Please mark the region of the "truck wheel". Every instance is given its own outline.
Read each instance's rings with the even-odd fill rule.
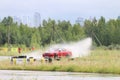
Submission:
[[[57,53],[54,53],[54,59],[56,60],[58,57]]]
[[[68,54],[66,54],[66,57],[69,58],[71,56]]]

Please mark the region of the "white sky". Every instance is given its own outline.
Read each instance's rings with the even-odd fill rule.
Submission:
[[[71,20],[69,21],[74,22],[78,17],[87,18],[87,20],[90,16],[93,17],[100,18],[98,17],[103,16],[107,19],[113,18],[117,18],[120,14],[120,0],[0,0],[0,14],[1,18],[3,16],[33,16],[34,12],[39,12],[41,15],[42,19],[48,19],[49,17],[56,20],[60,19],[61,20]]]

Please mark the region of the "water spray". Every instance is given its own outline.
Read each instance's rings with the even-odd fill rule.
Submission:
[[[77,42],[66,43],[58,44],[53,45],[48,48],[50,51],[50,49],[63,48],[67,49],[71,51],[72,51],[72,58],[80,57],[89,55],[92,44],[92,40],[89,36],[89,38],[86,38]]]
[[[53,50],[59,48],[64,48],[72,52],[72,54],[71,58],[73,58],[85,56],[89,55],[92,44],[92,39],[90,38],[85,38],[85,39],[75,42],[66,43],[51,45],[48,49],[47,47],[47,51]],[[37,51],[34,51],[27,55],[29,57],[30,56],[31,58],[31,56],[37,59],[40,59],[42,56],[42,52],[44,51],[39,51],[41,50]]]

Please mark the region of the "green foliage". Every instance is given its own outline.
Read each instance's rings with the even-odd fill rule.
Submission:
[[[43,20],[42,25],[38,27],[30,27],[21,23],[20,25],[17,25],[17,23],[14,23],[12,17],[8,16],[10,17],[5,17],[0,23],[0,46],[6,45],[7,46],[9,45],[7,44],[14,45],[25,45],[26,47],[30,47],[34,46],[35,47],[39,47],[57,43],[76,41],[80,40],[81,39],[87,37],[85,36],[92,37],[93,43],[99,46],[108,46],[113,44],[116,45],[120,45],[120,25],[120,20],[118,19],[116,20],[112,19],[106,22],[105,18],[103,17],[101,17],[98,21],[95,17],[93,20],[86,20],[85,19],[84,24],[81,28],[80,24],[71,24],[70,21],[64,21],[66,20],[60,21],[61,20],[56,21],[49,18],[48,20]]]
[[[120,38],[120,34],[119,36],[120,32],[120,20],[116,20],[112,19],[106,22],[104,17],[101,17],[98,21],[94,18],[92,21],[88,20],[85,21],[85,26],[84,24],[85,30],[85,32],[87,36],[91,36],[94,42],[99,46],[108,46],[112,44],[118,45],[116,44],[120,45],[120,40],[119,42]]]
[[[40,47],[40,43],[41,45],[40,41],[41,41],[40,35],[38,31],[39,30],[34,30],[31,36],[31,45],[30,46]]]

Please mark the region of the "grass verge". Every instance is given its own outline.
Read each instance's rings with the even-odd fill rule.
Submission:
[[[40,63],[39,61],[32,64],[28,63],[24,64],[11,64],[10,60],[0,61],[0,69],[9,70],[30,70],[45,71],[58,71],[73,72],[81,72],[96,73],[107,73],[120,74],[120,51],[118,50],[95,50],[91,52],[91,55],[79,58],[76,58],[76,59],[72,61],[68,61],[67,59],[63,59],[60,61],[54,61],[51,63]]]

